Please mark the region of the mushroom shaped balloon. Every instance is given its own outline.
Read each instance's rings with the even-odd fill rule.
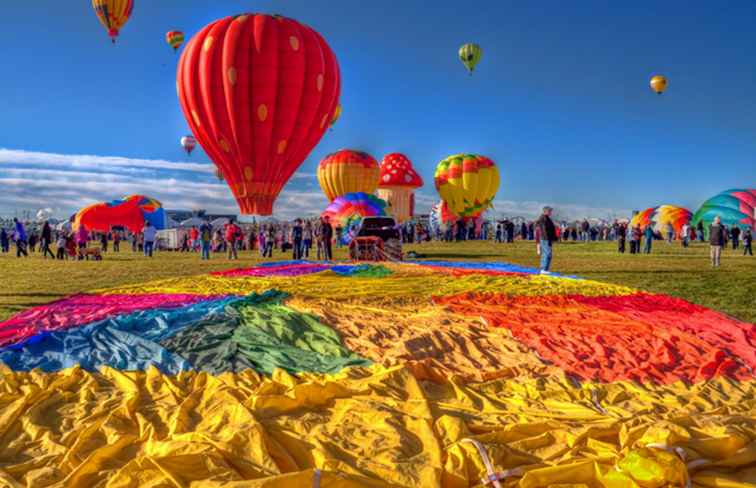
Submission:
[[[414,213],[414,190],[423,186],[423,180],[413,168],[410,160],[404,155],[400,153],[391,153],[384,157],[381,164],[378,191],[378,196],[389,203],[392,214],[398,222],[404,222],[411,219]]]
[[[377,161],[366,152],[344,149],[328,155],[319,163],[317,172],[318,182],[329,201],[346,194],[360,192],[369,194],[375,192],[378,185],[379,169]]]
[[[336,110],[340,93],[340,72],[335,55],[324,39],[315,30],[292,19],[262,14],[245,14],[217,20],[200,30],[187,44],[180,58],[177,74],[178,97],[188,123],[198,142],[222,173],[238,204],[242,214],[271,215],[274,201],[286,183],[326,132]]]

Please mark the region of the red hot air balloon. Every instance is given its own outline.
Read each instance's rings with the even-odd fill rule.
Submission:
[[[340,94],[340,73],[335,55],[322,37],[309,27],[287,18],[262,14],[247,14],[218,20],[205,27],[190,40],[181,56],[177,74],[177,92],[184,114],[196,139],[222,172],[243,214],[271,215],[274,201],[285,184],[323,136],[335,114]]]

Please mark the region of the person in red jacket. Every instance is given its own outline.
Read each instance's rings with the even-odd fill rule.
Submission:
[[[238,259],[237,248],[237,243],[242,233],[240,228],[234,221],[230,221],[226,226],[225,231],[225,237],[227,250],[227,254],[229,259]]]

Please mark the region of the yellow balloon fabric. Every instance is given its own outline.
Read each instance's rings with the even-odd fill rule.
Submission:
[[[570,482],[593,486],[681,486],[680,481],[690,475],[694,486],[752,487],[756,448],[754,381],[738,384],[723,378],[692,386],[677,383],[660,388],[628,382],[576,385],[563,376],[499,379],[482,383],[465,383],[455,376],[421,381],[407,366],[352,368],[335,375],[299,374],[296,378],[278,369],[269,379],[250,371],[216,376],[192,372],[170,377],[153,368],[143,372],[120,372],[106,368],[94,374],[75,368],[53,373],[3,371],[0,381],[3,442],[0,446],[0,483],[12,487],[128,487],[132,486],[199,487],[209,486],[268,487],[478,487],[489,466],[511,486],[538,487]],[[685,464],[666,451],[649,445],[673,446],[685,454]]]

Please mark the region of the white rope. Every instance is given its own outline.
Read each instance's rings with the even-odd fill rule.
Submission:
[[[680,447],[668,446],[663,443],[651,443],[646,445],[647,448],[652,448],[664,450],[672,454],[676,454],[686,467],[685,480],[685,488],[691,488],[692,484],[690,475],[690,471],[710,462],[708,459],[700,459],[689,462],[687,460],[687,455],[684,449]]]
[[[477,440],[469,438],[466,438],[459,441],[463,443],[469,443],[475,446],[485,466],[487,474],[486,477],[480,480],[483,485],[487,485],[492,484],[494,488],[502,488],[500,481],[511,477],[522,476],[524,472],[522,468],[518,467],[498,472],[495,471],[493,466],[484,446]]]
[[[608,411],[604,408],[601,405],[598,398],[598,394],[597,390],[593,389],[595,390],[591,390],[592,399],[593,403],[598,410],[604,415],[608,415]]]

